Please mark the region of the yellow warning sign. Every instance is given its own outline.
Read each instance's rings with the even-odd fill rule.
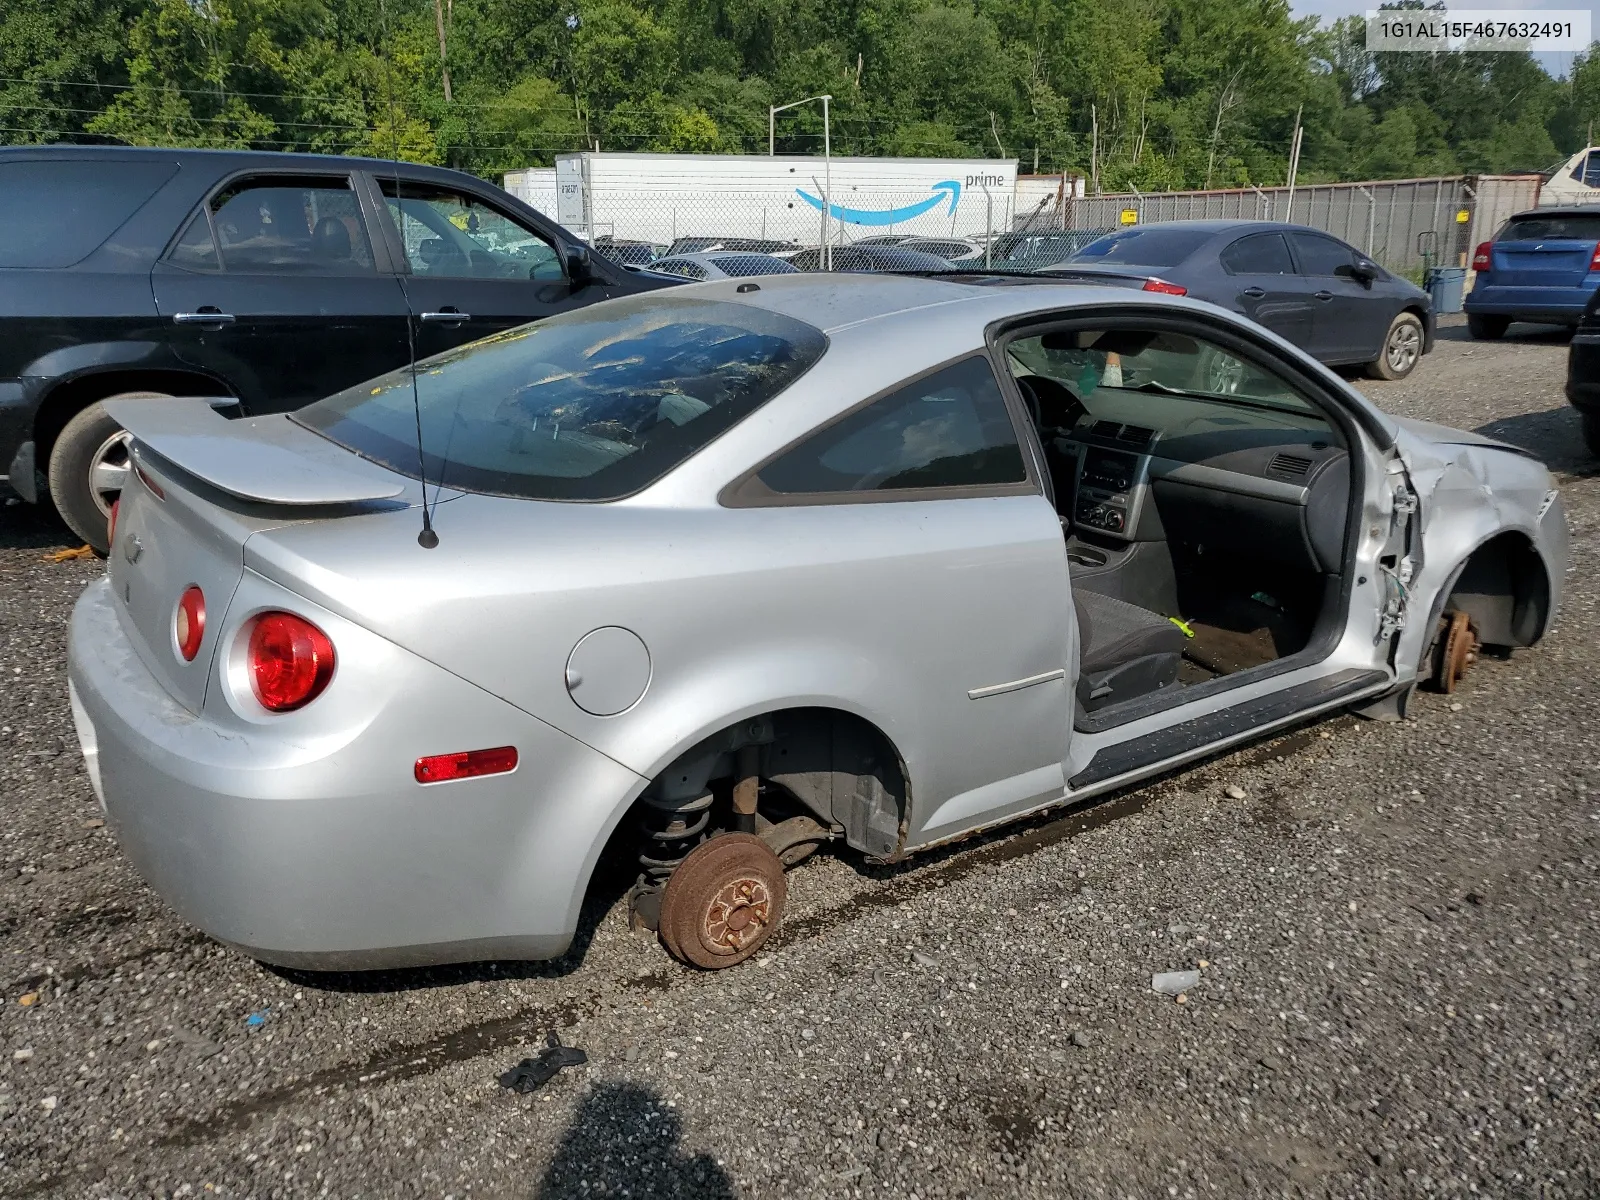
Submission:
[[[1138,212],[1136,209],[1128,208],[1120,211],[1120,223],[1123,225],[1131,225],[1137,223],[1138,219]]]

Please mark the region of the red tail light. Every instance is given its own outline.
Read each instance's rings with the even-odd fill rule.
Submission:
[[[203,593],[198,586],[189,586],[181,596],[174,616],[174,634],[179,652],[185,661],[193,661],[199,649],[204,636],[206,613]]]
[[[512,746],[446,754],[420,758],[415,762],[414,775],[418,783],[433,783],[510,772],[516,768],[518,761],[518,750]]]
[[[1597,244],[1588,268],[1590,272],[1600,271],[1600,244]]]
[[[1473,270],[1480,271],[1490,270],[1492,243],[1487,241],[1479,244],[1474,253],[1472,261]]]
[[[247,659],[254,692],[262,706],[272,712],[287,712],[303,707],[321,694],[331,680],[335,667],[335,653],[331,642],[321,630],[302,618],[287,612],[268,612],[257,618],[249,639]]]
[[[1153,277],[1146,280],[1143,285],[1142,290],[1149,292],[1182,296],[1187,294],[1187,287],[1158,278]]]

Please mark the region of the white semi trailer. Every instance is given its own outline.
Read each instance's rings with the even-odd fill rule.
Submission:
[[[668,244],[681,237],[761,238],[816,246],[825,236],[837,244],[878,233],[960,238],[1008,230],[1017,211],[1017,160],[967,160],[726,155],[683,155],[582,152],[558,155],[551,176],[543,168],[507,174],[504,187],[583,236]],[[554,212],[546,207],[552,183]]]

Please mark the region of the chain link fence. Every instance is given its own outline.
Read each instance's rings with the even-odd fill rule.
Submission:
[[[1324,230],[1359,248],[1392,271],[1415,275],[1427,266],[1467,266],[1475,245],[1490,238],[1511,214],[1536,205],[1540,177],[1481,175],[1284,187],[1074,197],[1067,188],[1028,191],[1020,177],[1016,191],[965,189],[958,195],[837,186],[823,204],[827,186],[819,177],[788,191],[716,190],[690,195],[668,189],[596,190],[584,196],[580,219],[563,222],[611,256],[640,266],[666,255],[729,249],[792,256],[817,249],[896,244],[934,254],[962,265],[1024,269],[1059,263],[1101,234],[1131,225],[1195,219],[1269,220],[1291,222]],[[552,202],[530,191],[526,198],[542,209]]]
[[[1265,220],[1291,222],[1324,230],[1355,246],[1392,271],[1412,274],[1429,265],[1467,266],[1475,244],[1489,239],[1511,213],[1535,206],[1539,188],[1538,176],[1462,176],[1392,181],[1310,185],[1302,187],[1254,188],[1168,193],[1125,193],[1064,200],[1056,219],[1068,228],[1103,231],[1128,225],[1199,219]]]

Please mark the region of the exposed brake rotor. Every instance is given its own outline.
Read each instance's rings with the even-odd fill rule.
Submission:
[[[759,838],[742,832],[716,836],[693,850],[669,877],[661,902],[660,935],[668,950],[680,959],[704,969],[717,969],[737,964],[756,952],[779,924],[786,895],[783,866],[777,855]]]
[[[1446,694],[1453,693],[1468,668],[1477,658],[1479,642],[1467,613],[1457,611],[1442,616],[1435,679],[1438,689]]]

